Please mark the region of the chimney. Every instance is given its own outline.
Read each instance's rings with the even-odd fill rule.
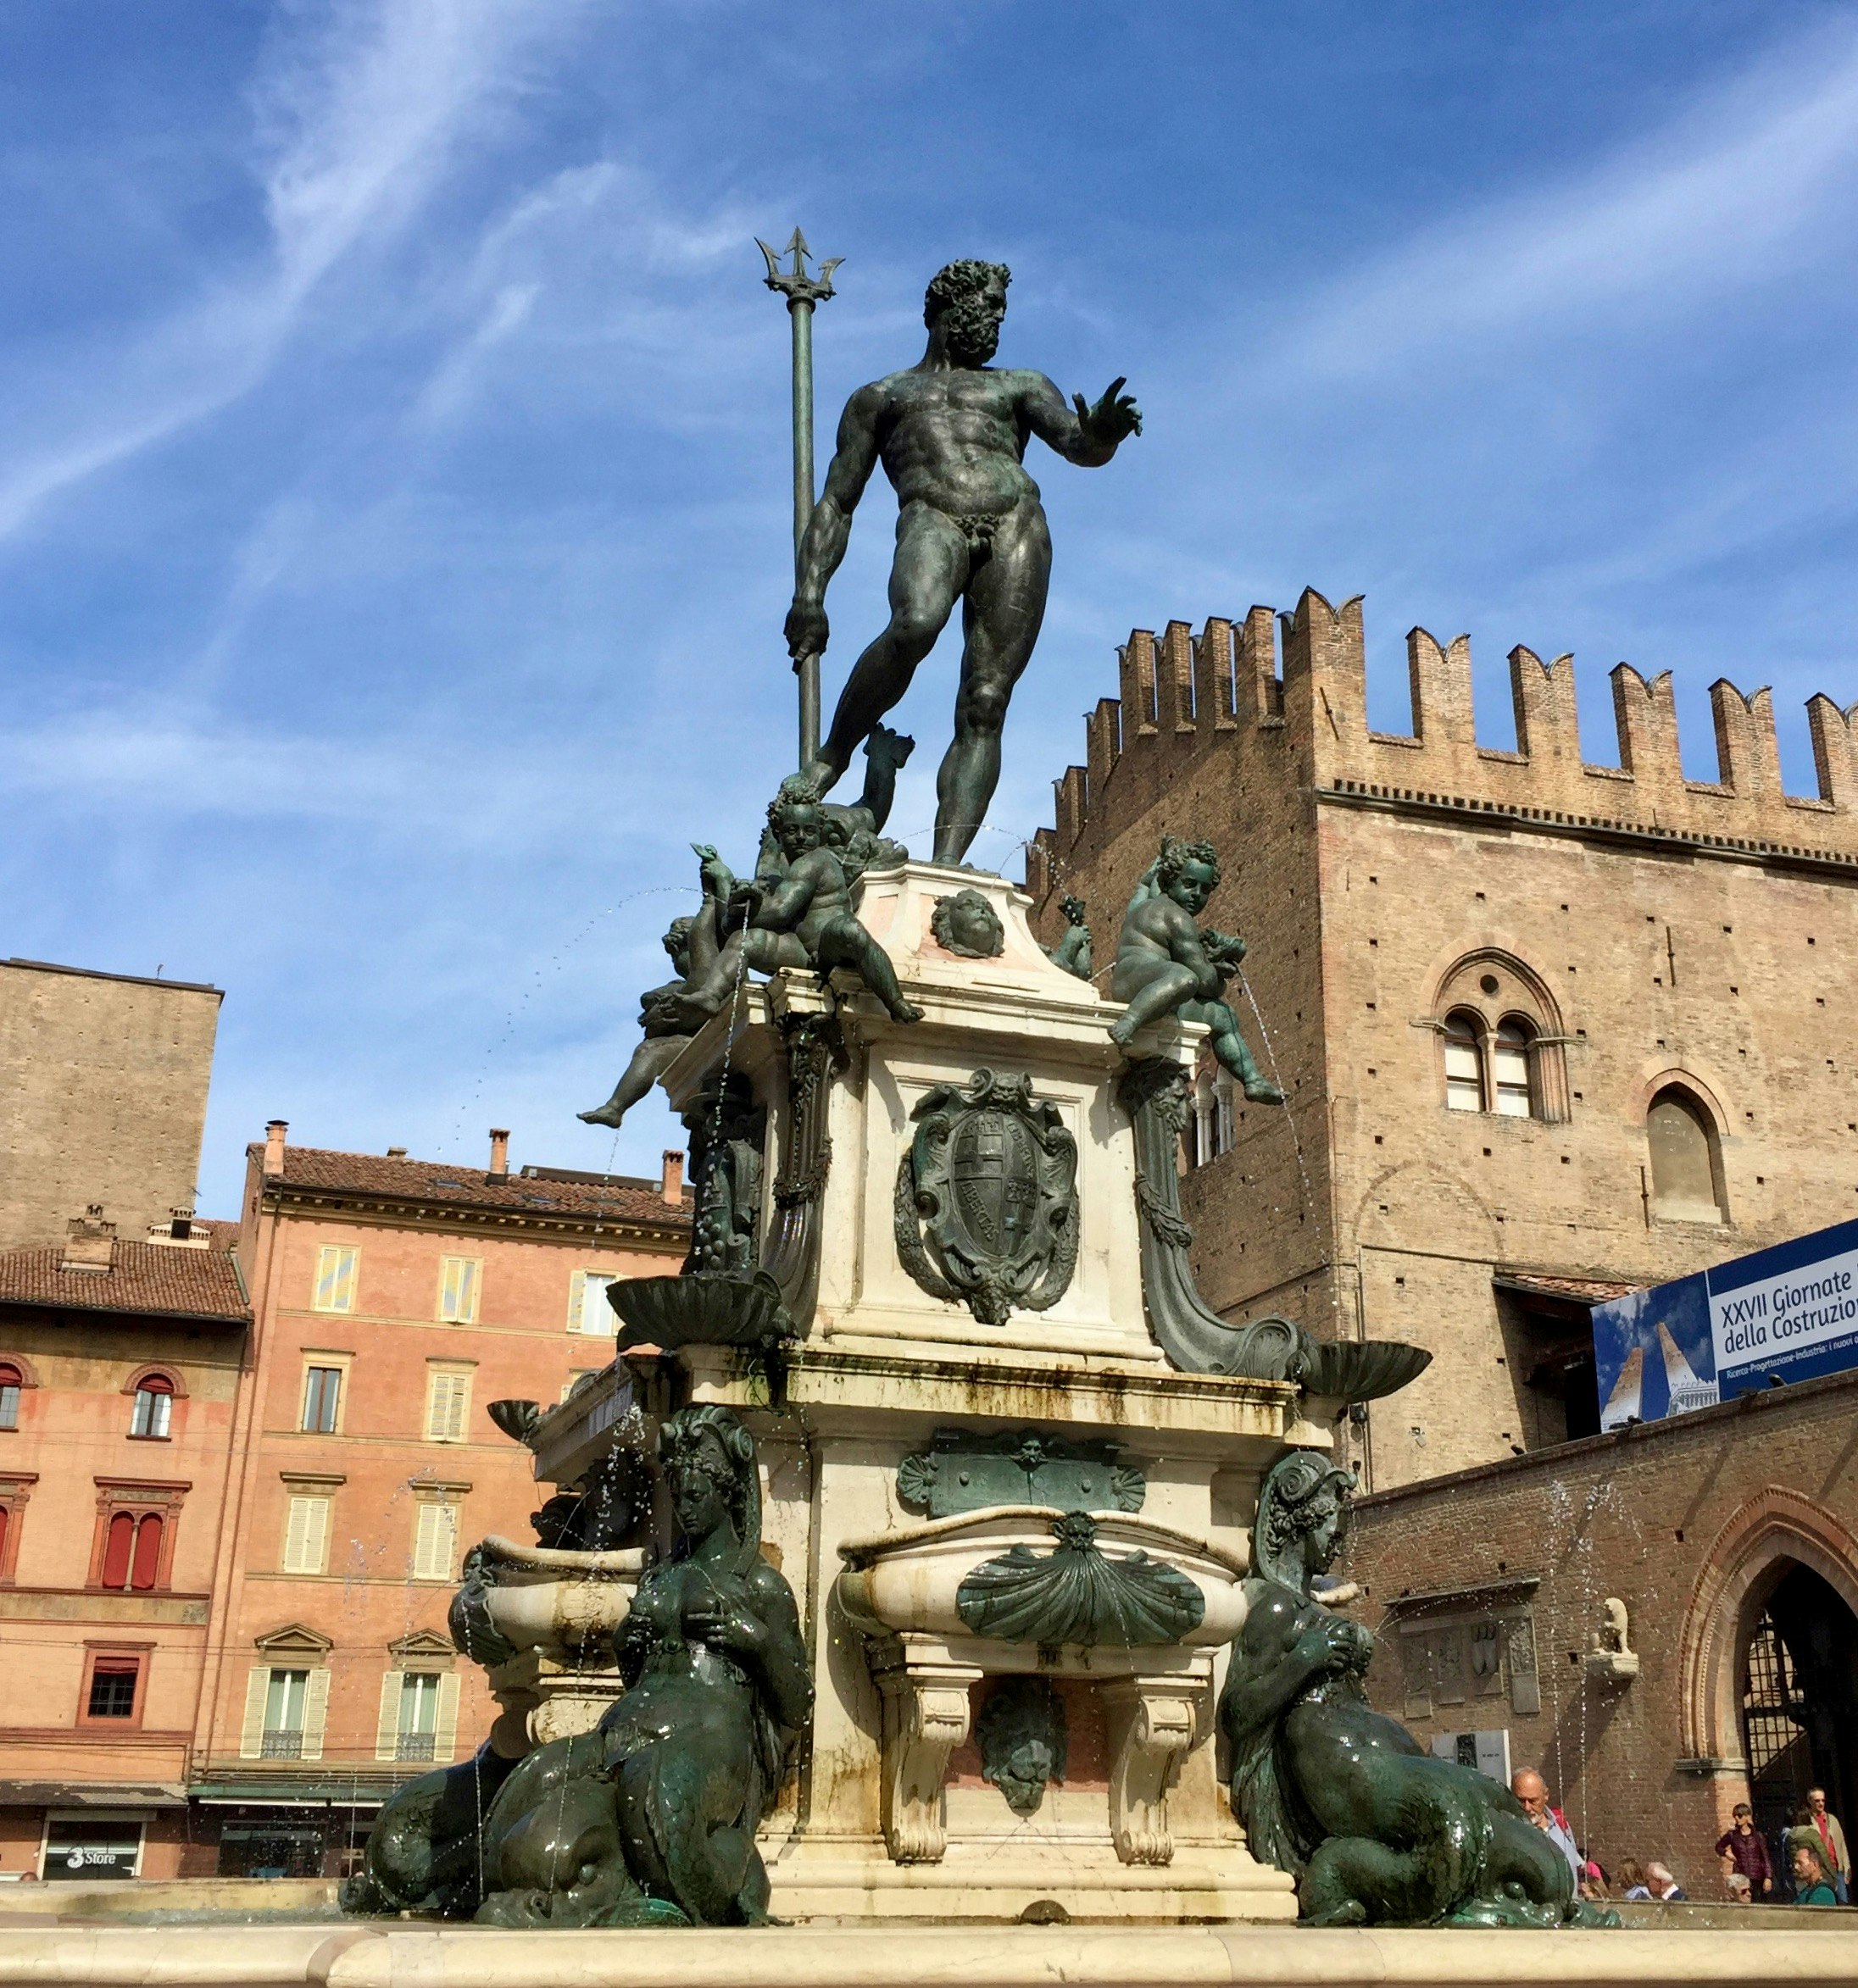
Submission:
[[[405,1160],[408,1156],[408,1148],[403,1146],[390,1146],[387,1150],[386,1158],[395,1160]]]
[[[68,1236],[60,1266],[62,1270],[86,1273],[110,1271],[116,1224],[103,1219],[103,1204],[90,1204],[83,1215],[71,1218],[68,1224]]]
[[[506,1180],[509,1175],[509,1141],[510,1136],[509,1130],[494,1128],[490,1130],[491,1152],[488,1178],[492,1180]]]
[[[664,1149],[662,1155],[660,1193],[666,1204],[680,1208],[682,1203],[685,1153],[680,1149]]]
[[[264,1154],[262,1170],[266,1177],[281,1176],[284,1170],[284,1158],[288,1123],[281,1119],[267,1122]]]

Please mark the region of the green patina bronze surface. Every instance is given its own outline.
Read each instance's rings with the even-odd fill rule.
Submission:
[[[975,1726],[983,1779],[998,1788],[1014,1813],[1023,1817],[1035,1813],[1042,1805],[1048,1785],[1064,1780],[1068,1753],[1068,1728],[1063,1702],[1049,1680],[1038,1676],[1013,1676],[997,1681],[983,1704]]]
[[[965,259],[949,264],[930,283],[925,303],[927,347],[917,364],[860,388],[845,406],[834,456],[802,541],[785,636],[795,661],[823,654],[829,634],[824,594],[848,547],[852,514],[880,460],[898,495],[900,512],[889,591],[890,622],[854,665],[811,774],[823,793],[844,773],[859,743],[903,697],[959,601],[963,605],[965,636],[953,741],[938,772],[935,860],[959,863],[976,836],[999,778],[1001,730],[1011,692],[1030,659],[1043,615],[1052,551],[1038,489],[1022,464],[1027,443],[1036,435],[1065,459],[1087,467],[1108,463],[1124,438],[1140,430],[1140,415],[1118,379],[1093,405],[1077,396],[1071,406],[1049,379],[1033,370],[993,369],[1010,273],[1001,264]]]
[[[937,943],[948,952],[962,958],[987,958],[999,957],[1004,950],[1004,927],[990,902],[982,891],[971,888],[953,896],[936,899],[932,913],[931,929]]]
[[[1198,1585],[1181,1571],[1141,1552],[1111,1558],[1096,1545],[1096,1524],[1087,1513],[1072,1511],[1052,1521],[1057,1549],[1043,1555],[1022,1544],[971,1570],[957,1590],[957,1609],[965,1624],[977,1635],[1048,1646],[1138,1647],[1176,1644],[1204,1619],[1204,1597]]]
[[[1244,1584],[1249,1614],[1233,1646],[1218,1713],[1228,1757],[1232,1802],[1254,1855],[1296,1876],[1302,1918],[1313,1924],[1533,1925],[1618,1923],[1575,1903],[1572,1867],[1506,1788],[1474,1770],[1426,1753],[1400,1724],[1368,1706],[1363,1682],[1373,1647],[1367,1630],[1311,1598],[1311,1580],[1328,1571],[1346,1535],[1354,1476],[1312,1452],[1293,1452],[1274,1466],[1262,1490],[1254,1537],[1255,1575]]]
[[[1035,1429],[988,1433],[942,1427],[933,1432],[927,1449],[905,1456],[898,1468],[897,1486],[902,1500],[937,1519],[998,1505],[1045,1505],[1061,1511],[1140,1511],[1147,1488],[1142,1470],[1119,1462],[1120,1446],[1106,1441],[1074,1441]]]
[[[1002,1325],[1013,1310],[1046,1310],[1064,1295],[1075,1268],[1078,1243],[1076,1143],[1054,1104],[1033,1099],[1029,1076],[1005,1077],[976,1069],[965,1089],[949,1084],[932,1086],[911,1112],[917,1130],[898,1167],[893,1197],[894,1236],[903,1264],[922,1289],[943,1301],[965,1302],[979,1323]]]
[[[1068,894],[1060,898],[1060,908],[1067,922],[1067,930],[1054,947],[1043,948],[1056,966],[1076,977],[1088,982],[1093,977],[1093,939],[1087,920],[1087,908],[1082,900]]]
[[[769,1882],[754,1836],[785,1777],[811,1711],[813,1694],[793,1590],[760,1554],[760,1502],[753,1441],[731,1410],[706,1404],[681,1410],[662,1426],[658,1449],[681,1537],[676,1552],[644,1575],[616,1641],[615,1658],[626,1688],[592,1733],[543,1745],[521,1760],[502,1786],[483,1825],[485,1896],[474,1914],[481,1923],[509,1927],[754,1924],[765,1922]]]
[[[1129,1006],[1110,1029],[1113,1040],[1126,1047],[1141,1028],[1171,1013],[1208,1025],[1214,1054],[1254,1102],[1282,1103],[1283,1093],[1259,1073],[1224,991],[1246,953],[1243,940],[1197,925],[1196,919],[1221,880],[1217,858],[1210,844],[1164,836],[1160,855],[1138,883],[1123,919],[1111,982],[1111,997]]]

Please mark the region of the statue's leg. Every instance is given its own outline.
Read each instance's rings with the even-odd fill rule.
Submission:
[[[1211,1029],[1210,1046],[1217,1060],[1238,1080],[1249,1102],[1281,1103],[1283,1093],[1260,1073],[1241,1033],[1234,1010],[1226,1002],[1199,1002],[1197,1018],[1206,1022]]]
[[[619,1129],[627,1111],[645,1097],[663,1071],[692,1038],[687,1035],[648,1037],[639,1044],[609,1100],[598,1108],[576,1114],[584,1122]]]
[[[1002,727],[1012,691],[1030,659],[1043,617],[1049,578],[1052,547],[1044,514],[1036,499],[1027,498],[996,525],[989,554],[977,564],[969,585],[964,612],[965,642],[953,743],[938,771],[935,861],[958,864],[977,834],[999,780]]]
[[[943,514],[920,502],[904,505],[898,519],[897,547],[889,584],[890,621],[855,664],[838,700],[829,735],[813,767],[807,769],[825,792],[843,774],[861,742],[908,691],[915,669],[936,643],[967,578],[970,550],[961,531]]]
[[[888,956],[857,920],[848,914],[830,920],[821,934],[818,951],[820,972],[827,974],[836,966],[845,966],[858,973],[896,1021],[910,1024],[921,1019],[922,1011],[904,997]]]
[[[1173,961],[1160,964],[1153,975],[1126,996],[1118,991],[1117,997],[1127,1000],[1126,1013],[1110,1026],[1111,1038],[1121,1045],[1126,1045],[1141,1028],[1174,1012],[1192,993],[1196,983],[1193,969]]]

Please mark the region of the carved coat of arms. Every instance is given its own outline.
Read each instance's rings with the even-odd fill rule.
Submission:
[[[979,1069],[965,1088],[950,1084],[933,1086],[914,1108],[916,1130],[899,1167],[895,1191],[895,1236],[901,1259],[920,1286],[938,1299],[965,1302],[980,1323],[999,1326],[1014,1309],[1043,1310],[1057,1302],[1069,1286],[1077,1254],[1076,1148],[1054,1103],[1033,1100],[1030,1078]]]

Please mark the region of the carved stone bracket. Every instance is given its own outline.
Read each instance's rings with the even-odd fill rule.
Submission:
[[[947,1662],[906,1663],[900,1646],[874,1658],[873,1671],[882,1698],[882,1827],[891,1858],[899,1863],[940,1862],[947,1846],[942,1789],[949,1755],[967,1738],[970,1728],[970,1687],[984,1674],[978,1666]]]
[[[1108,1725],[1111,1754],[1110,1780],[1110,1827],[1118,1857],[1125,1864],[1165,1865],[1172,1861],[1173,1846],[1167,1823],[1166,1795],[1183,1758],[1196,1742],[1200,1721],[1201,1694],[1182,1688],[1185,1680],[1178,1675],[1158,1678],[1138,1675],[1104,1682],[1098,1689]]]
[[[783,1017],[781,1025],[787,1047],[787,1096],[770,1229],[765,1242],[760,1268],[777,1286],[785,1311],[803,1335],[810,1324],[817,1294],[821,1241],[821,1202],[832,1154],[828,1124],[829,1092],[833,1065],[844,1053],[836,1022],[829,1016],[799,1014]]]

